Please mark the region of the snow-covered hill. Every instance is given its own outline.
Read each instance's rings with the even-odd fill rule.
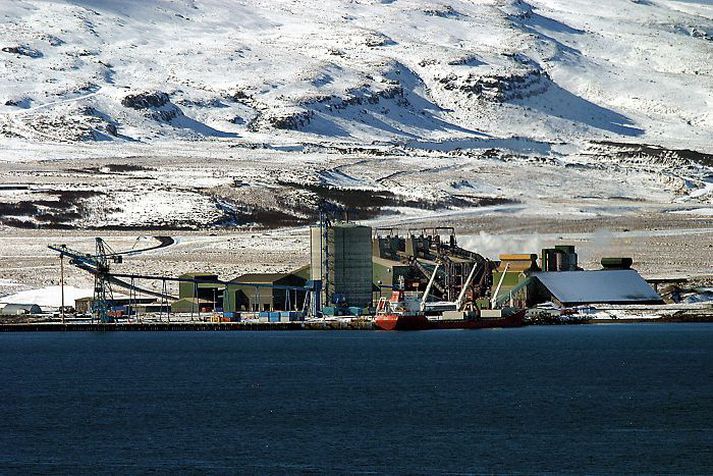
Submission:
[[[388,140],[428,147],[490,146],[510,137],[526,138],[532,145],[603,139],[713,150],[713,5],[705,0],[417,0],[3,0],[0,11],[0,136],[43,141],[131,140],[230,138],[259,141],[300,140],[369,143]]]
[[[0,225],[21,227],[98,228],[273,226],[306,224],[315,218],[317,204],[325,200],[359,212],[362,220],[392,214],[437,213],[492,206],[490,213],[526,213],[576,217],[638,212],[646,206],[667,212],[670,205],[699,208],[713,199],[713,0],[1,0],[0,5]]]

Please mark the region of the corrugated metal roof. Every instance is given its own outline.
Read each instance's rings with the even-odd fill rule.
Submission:
[[[289,275],[291,273],[249,273],[239,276],[231,281],[233,282],[250,283],[257,283],[266,284],[273,283]]]
[[[647,303],[662,302],[661,298],[647,282],[634,270],[603,270],[599,271],[579,271],[545,272],[534,273],[531,275],[542,283],[557,300],[564,304],[611,303]]]
[[[409,265],[398,261],[372,256],[372,262],[386,267],[409,267]]]

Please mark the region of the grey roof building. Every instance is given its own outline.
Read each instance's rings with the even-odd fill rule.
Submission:
[[[0,315],[9,316],[29,314],[42,314],[42,309],[36,304],[6,304],[0,311]]]
[[[615,270],[543,272],[537,272],[530,275],[536,286],[537,302],[551,300],[565,306],[571,306],[600,303],[613,304],[663,304],[662,298],[635,270],[627,269]]]

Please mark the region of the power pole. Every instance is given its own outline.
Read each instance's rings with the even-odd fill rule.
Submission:
[[[64,253],[60,253],[60,269],[61,273],[60,277],[61,291],[61,305],[60,312],[62,324],[65,324],[65,305],[64,282]]]

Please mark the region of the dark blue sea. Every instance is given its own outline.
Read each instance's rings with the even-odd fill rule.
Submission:
[[[542,327],[475,331],[380,332],[18,333],[0,334],[0,474],[134,474],[139,473],[248,474],[381,473],[394,474],[713,474],[713,324],[621,324],[615,325]]]

